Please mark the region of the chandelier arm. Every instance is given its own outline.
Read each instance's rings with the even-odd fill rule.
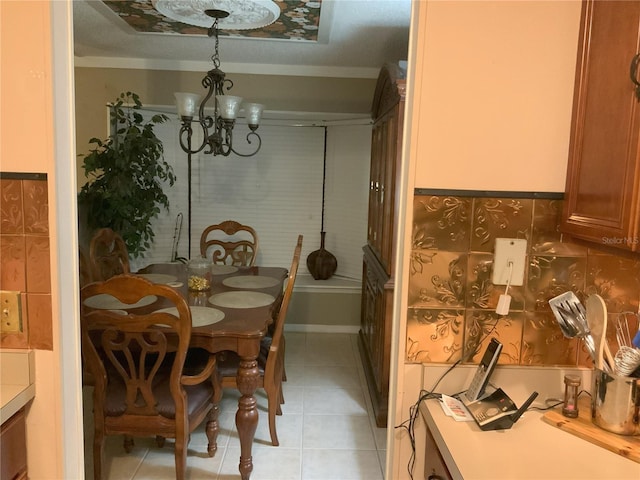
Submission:
[[[261,146],[261,137],[254,131],[252,131],[247,134],[246,139],[248,144],[251,144],[252,142],[250,139],[251,136],[255,136],[257,138],[258,144],[256,150],[249,154],[243,154],[238,152],[230,146],[230,150],[236,155],[242,157],[250,157],[254,155],[260,150]]]
[[[207,145],[206,136],[205,136],[200,146],[196,149],[191,149],[191,143],[193,132],[189,122],[183,121],[183,123],[179,133],[179,140],[181,148],[187,153],[191,154],[195,154],[199,152]],[[185,137],[187,142],[185,145]]]

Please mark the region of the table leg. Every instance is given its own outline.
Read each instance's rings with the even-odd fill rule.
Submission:
[[[260,377],[259,371],[255,357],[251,358],[242,358],[239,364],[236,378],[238,389],[242,395],[239,400],[236,416],[236,424],[241,446],[241,451],[239,469],[242,480],[249,480],[253,467],[251,451],[254,438],[258,423],[258,417],[257,402],[254,394],[258,386]]]

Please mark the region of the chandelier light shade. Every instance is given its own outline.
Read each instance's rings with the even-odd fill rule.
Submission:
[[[262,113],[264,106],[256,103],[243,103],[243,97],[225,95],[224,90],[228,91],[233,87],[233,83],[220,68],[218,28],[218,20],[227,17],[229,13],[222,10],[211,9],[204,12],[215,20],[209,31],[209,36],[215,37],[215,50],[212,59],[214,68],[208,71],[202,81],[202,85],[207,91],[200,104],[201,95],[184,92],[175,92],[177,110],[182,122],[179,135],[181,148],[189,154],[194,154],[204,150],[205,154],[228,156],[231,152],[242,157],[249,157],[255,155],[261,148],[261,139],[256,131],[259,126]],[[243,109],[250,130],[246,137],[246,141],[250,146],[255,139],[257,143],[253,152],[246,154],[240,153],[234,149],[233,140],[233,132],[237,117]],[[199,144],[193,145],[193,128],[198,128],[202,130],[202,140]],[[207,103],[213,97],[213,116],[206,114],[205,110]]]

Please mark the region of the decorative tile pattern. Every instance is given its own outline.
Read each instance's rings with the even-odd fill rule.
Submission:
[[[6,179],[0,179],[0,234],[22,234],[24,226],[22,199],[22,183],[20,180]]]
[[[428,307],[441,308],[464,307],[467,255],[458,253],[442,251],[438,251],[426,261],[420,264],[420,268],[412,276],[412,280],[409,291],[409,307]]]
[[[472,234],[471,241],[471,250],[478,252],[493,252],[496,238],[524,238],[529,240],[531,236],[531,228],[533,205],[533,199],[485,198],[475,198],[473,204]]]
[[[280,17],[272,24],[259,29],[245,30],[235,30],[225,29],[220,31],[220,35],[239,36],[257,38],[271,38],[295,40],[317,41],[321,7],[321,0],[317,0],[312,2],[300,0],[276,0],[276,4],[280,7]],[[167,18],[156,10],[153,5],[153,0],[139,0],[132,2],[126,2],[119,0],[106,0],[103,2],[136,31],[147,33],[195,35],[207,36],[207,28],[190,25]]]
[[[23,194],[24,224],[25,233],[48,235],[49,231],[48,216],[48,193],[47,182],[35,180],[23,180]]]
[[[423,249],[436,249],[452,251],[467,251],[469,247],[470,235],[470,219],[472,204],[472,199],[459,197],[424,196],[416,199],[414,210],[412,249],[416,250]]]
[[[52,324],[50,250],[48,212],[48,188],[45,174],[25,174],[0,172],[2,176],[0,180],[0,290],[21,291],[23,331],[18,333],[8,333],[0,335],[0,348],[23,348],[52,349],[53,343]]]
[[[559,229],[562,201],[551,199],[470,197],[444,194],[440,195],[418,195],[414,197],[413,228],[407,320],[407,362],[438,362],[453,363],[463,357],[467,363],[477,363],[493,335],[504,344],[499,363],[544,366],[559,365],[593,367],[592,362],[582,340],[564,338],[548,304],[549,299],[571,289],[583,301],[590,294],[597,293],[604,298],[609,311],[607,339],[613,351],[617,351],[615,324],[621,311],[637,312],[640,304],[640,256],[622,252],[618,254],[590,249],[580,245],[562,241]],[[496,238],[524,238],[528,240],[524,285],[510,288],[511,303],[509,315],[503,317],[494,313],[498,300],[506,287],[492,284],[493,252]],[[637,330],[638,316],[630,314],[632,332]]]
[[[408,311],[407,334],[407,361],[414,363],[430,362],[451,363],[459,359],[462,348],[464,315],[463,310],[445,309],[425,309],[413,308]]]

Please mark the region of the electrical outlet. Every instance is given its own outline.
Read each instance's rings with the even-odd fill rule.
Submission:
[[[492,281],[494,285],[504,285],[519,286],[523,285],[526,257],[527,241],[522,239],[496,238],[494,256]],[[511,261],[512,265],[508,265]]]
[[[19,291],[0,291],[0,333],[15,333],[22,332],[21,303],[21,296]]]

